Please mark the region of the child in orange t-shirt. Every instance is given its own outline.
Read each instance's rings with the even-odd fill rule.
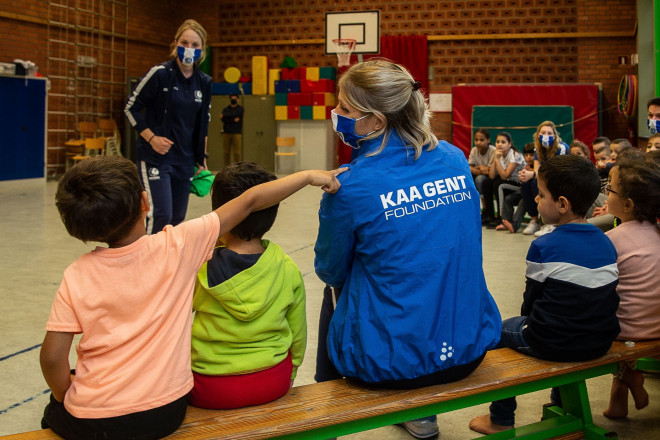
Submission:
[[[193,385],[190,355],[193,290],[197,271],[210,257],[217,238],[229,231],[252,212],[274,205],[308,184],[322,187],[329,192],[334,192],[340,187],[335,175],[343,171],[305,171],[254,187],[207,215],[148,236],[145,230],[145,217],[150,208],[133,163],[121,157],[101,156],[85,160],[70,169],[59,182],[56,198],[57,209],[69,234],[84,241],[107,242],[108,247],[99,247],[79,258],[67,268],[51,309],[40,357],[43,374],[52,392],[41,425],[68,439],[105,438],[129,438],[152,439],[162,438],[177,429],[185,416],[188,393]],[[76,348],[78,356],[75,375],[70,375],[69,354],[74,335],[79,333],[83,335]]]

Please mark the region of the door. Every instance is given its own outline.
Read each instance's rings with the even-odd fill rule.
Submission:
[[[257,162],[267,170],[274,171],[274,155],[276,148],[275,142],[277,134],[277,130],[275,118],[275,95],[248,95],[243,97],[243,105],[245,109],[243,131],[243,156],[244,160]]]

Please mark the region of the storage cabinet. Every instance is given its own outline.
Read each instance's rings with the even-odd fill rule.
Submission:
[[[5,180],[35,178],[45,178],[46,112],[46,79],[18,76],[0,76],[0,180]]]

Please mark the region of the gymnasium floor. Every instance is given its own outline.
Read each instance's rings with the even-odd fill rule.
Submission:
[[[48,397],[47,386],[42,377],[38,363],[39,349],[52,300],[61,280],[63,269],[81,254],[92,248],[68,236],[59,218],[54,204],[55,182],[24,181],[20,182],[0,182],[0,300],[2,309],[0,351],[0,435],[38,429],[42,412]],[[266,237],[280,244],[299,266],[303,274],[307,290],[308,344],[306,358],[299,371],[297,385],[312,383],[317,337],[317,320],[323,286],[313,272],[313,247],[317,230],[317,213],[321,190],[314,188],[305,188],[281,204],[278,218],[273,229]],[[518,315],[524,286],[525,255],[532,237],[484,229],[484,268],[488,286],[505,318]],[[611,421],[600,415],[607,402],[611,377],[602,377],[587,381],[595,424],[617,432],[620,439],[660,438],[660,376],[647,375],[646,385],[651,401],[650,407],[636,412],[630,398],[630,416],[625,420]],[[478,436],[467,428],[469,420],[488,411],[487,404],[438,416],[442,440],[468,439]],[[541,392],[519,397],[517,419],[520,425],[540,420],[541,405],[549,400],[549,392]],[[412,439],[401,427],[392,426],[344,437],[351,439]],[[191,218],[210,211],[210,199],[191,197],[188,214]],[[438,232],[442,234],[442,224],[437,224]]]

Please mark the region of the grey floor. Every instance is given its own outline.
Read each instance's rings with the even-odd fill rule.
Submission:
[[[84,244],[68,236],[60,221],[54,205],[55,182],[22,181],[18,182],[0,182],[0,304],[2,309],[0,351],[0,435],[39,429],[40,417],[48,397],[48,388],[42,377],[38,363],[39,347],[45,333],[44,329],[50,306],[65,267],[81,254],[92,248],[93,244]],[[317,230],[317,213],[321,190],[307,187],[282,203],[275,226],[266,237],[281,245],[299,266],[303,274],[307,290],[309,334],[306,358],[299,371],[297,385],[312,383],[317,339],[317,320],[323,286],[313,272],[313,246]],[[504,319],[518,314],[524,285],[525,255],[532,237],[484,229],[483,243],[486,280]],[[644,410],[636,411],[630,401],[630,416],[625,420],[611,421],[601,415],[609,395],[610,376],[587,381],[595,424],[617,432],[621,439],[660,439],[660,377],[648,374],[646,383],[652,404]],[[438,416],[442,439],[466,439],[479,437],[467,428],[470,418],[488,412],[487,404]],[[541,405],[550,399],[547,391],[520,396],[516,421],[523,425],[540,419]],[[352,439],[412,439],[401,427],[392,426],[344,437]],[[191,218],[210,211],[210,199],[191,197],[188,214]]]

